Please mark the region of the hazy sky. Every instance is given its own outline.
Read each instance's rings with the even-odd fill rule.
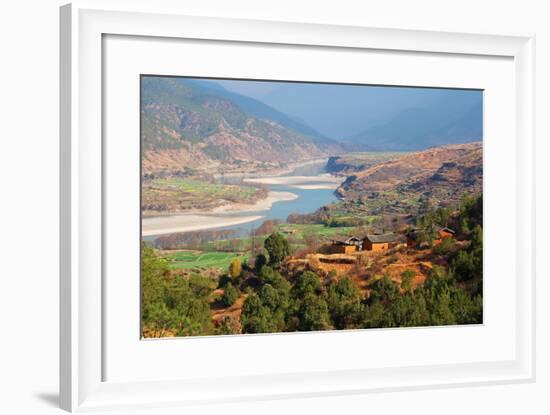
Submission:
[[[279,83],[258,81],[239,81],[222,80],[214,82],[222,86],[227,90],[251,97],[259,100],[274,90],[280,85]]]
[[[445,117],[452,118],[455,113],[457,119],[474,107],[479,107],[482,100],[482,90],[456,90],[450,89],[360,85],[281,82],[218,80],[220,81],[209,81],[220,85],[227,90],[254,98],[296,119],[304,122],[326,136],[337,140],[359,134],[366,130],[388,123],[405,111],[416,110],[430,111],[436,119],[442,111],[447,110]]]

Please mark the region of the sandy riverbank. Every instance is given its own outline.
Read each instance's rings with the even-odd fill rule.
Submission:
[[[254,212],[259,211],[268,210],[272,207],[273,203],[294,200],[299,197],[295,194],[290,192],[276,191],[269,191],[267,197],[263,199],[257,201],[253,204],[230,204],[221,206],[212,210],[212,213],[219,213],[242,212]]]
[[[293,188],[305,190],[320,190],[318,189],[336,190],[340,185],[340,183],[325,183],[327,184],[321,183],[323,184],[312,184],[296,185],[292,185]]]
[[[301,188],[300,186],[312,185],[321,186],[338,185],[342,183],[342,178],[333,176],[328,174],[320,174],[322,175],[310,176],[277,176],[269,177],[247,178],[243,180],[243,182],[272,185],[285,185],[293,187]],[[326,186],[321,188],[327,188]]]
[[[212,229],[243,224],[261,219],[263,216],[259,215],[241,216],[227,216],[228,213],[256,212],[270,209],[273,203],[292,200],[299,198],[296,194],[289,192],[284,192],[270,191],[267,197],[258,201],[252,205],[242,204],[230,204],[218,207],[207,213],[183,213],[179,214],[154,217],[144,217],[142,221],[142,236],[148,236]]]
[[[251,216],[244,216],[234,217],[210,215],[188,214],[181,214],[179,215],[144,218],[142,220],[142,236],[149,236],[167,234],[181,232],[186,232],[211,229],[237,225],[250,222],[263,218],[257,215]]]
[[[261,219],[264,216],[256,214],[271,209],[274,203],[294,200],[299,197],[294,193],[286,191],[269,191],[267,197],[252,204],[231,203],[217,207],[208,212],[200,211],[192,211],[170,215],[143,218],[142,235],[147,236],[212,229],[243,224]],[[342,179],[327,174],[312,176],[270,176],[244,179],[245,182],[269,185],[284,185],[298,189],[308,190],[323,189],[336,189],[341,183]],[[241,214],[251,212],[249,216],[237,216],[231,215],[237,213]]]

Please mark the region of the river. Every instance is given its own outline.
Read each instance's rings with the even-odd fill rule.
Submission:
[[[239,225],[220,228],[223,229],[238,229],[240,233],[244,232],[248,233],[251,230],[258,227],[266,220],[278,220],[284,223],[288,216],[293,213],[300,214],[312,213],[321,207],[335,202],[337,199],[334,193],[335,188],[309,189],[302,189],[287,185],[269,184],[267,186],[270,191],[283,192],[288,192],[297,196],[297,199],[279,201],[274,203],[269,210],[253,211],[249,211],[235,214],[233,213],[226,213],[230,216],[240,216],[259,215],[263,218]]]
[[[337,201],[334,191],[342,179],[329,176],[309,167],[308,170],[297,170],[298,175],[276,176],[244,179],[245,182],[260,183],[268,188],[270,196],[274,202],[269,206],[261,206],[261,209],[248,208],[242,211],[227,211],[193,214],[184,214],[171,216],[143,219],[143,239],[152,242],[159,236],[174,233],[220,230],[231,230],[234,237],[248,234],[267,220],[277,220],[284,223],[290,214],[303,214],[312,213],[321,207]],[[223,178],[225,182],[243,181],[243,178]]]

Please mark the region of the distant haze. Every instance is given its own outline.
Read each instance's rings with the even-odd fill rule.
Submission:
[[[234,92],[262,101],[264,97],[274,90],[280,87],[280,83],[269,82],[247,81],[218,80],[214,82],[220,85],[224,88],[229,91]]]
[[[219,94],[259,117],[279,122],[300,132],[319,138],[323,137],[341,142],[347,149],[355,151],[372,150],[394,150],[398,151],[419,150],[438,145],[479,141],[483,139],[483,92],[479,90],[336,84],[235,80],[200,79],[186,78],[198,88],[207,88],[212,93]]]
[[[347,143],[359,149],[387,150],[392,149],[420,149],[440,144],[478,141],[482,139],[482,108],[483,92],[478,90],[462,90],[450,89],[307,83],[284,82],[215,80],[207,81],[221,86],[226,90],[253,98],[310,127],[326,137]]]

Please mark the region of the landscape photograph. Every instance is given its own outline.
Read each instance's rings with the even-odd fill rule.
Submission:
[[[144,75],[140,77],[141,202],[141,338],[150,338],[398,328],[483,324],[483,90],[281,81],[264,81]]]

